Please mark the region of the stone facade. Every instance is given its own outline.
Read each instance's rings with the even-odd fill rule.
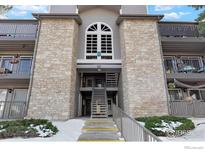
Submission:
[[[157,21],[152,19],[138,20],[133,20],[125,19],[120,23],[120,28],[122,63],[122,73],[121,71],[122,79],[122,85],[121,85],[123,97],[123,104],[125,112],[129,113],[132,117],[144,116],[159,115],[168,114],[167,101],[166,82],[164,74],[161,49],[161,45],[159,39],[157,25]]]
[[[75,96],[76,74],[76,63],[78,32],[78,25],[74,19],[46,18],[41,19],[39,41],[38,39],[35,61],[33,80],[31,87],[31,93],[29,105],[27,118],[43,118],[59,120],[65,120],[74,117]]]

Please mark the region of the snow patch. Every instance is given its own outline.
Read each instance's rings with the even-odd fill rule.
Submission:
[[[50,137],[43,137],[27,138],[23,138],[17,137],[19,138],[4,139],[0,140],[0,142],[9,141],[15,141],[13,142],[20,141],[77,141],[78,137],[80,136],[82,132],[81,130],[83,126],[86,119],[70,119],[72,120],[64,121],[52,121],[52,124],[56,126],[58,128],[59,132],[56,134]],[[41,135],[45,135],[43,132]],[[34,127],[33,125],[32,127]]]
[[[158,123],[154,126],[159,126],[151,129],[156,130],[164,132],[169,132],[174,133],[177,127],[178,127],[184,123],[178,122],[171,121],[167,122],[166,122],[163,120],[161,120],[161,123],[162,124]]]
[[[44,128],[47,126],[45,125],[39,125],[35,126],[32,124],[31,123],[30,128],[36,129],[34,130],[37,130],[37,132],[40,138],[41,137],[49,137],[53,135],[54,133],[52,130]],[[26,133],[28,133],[27,131]]]
[[[5,130],[3,127],[3,125],[0,125],[0,132],[4,132]]]

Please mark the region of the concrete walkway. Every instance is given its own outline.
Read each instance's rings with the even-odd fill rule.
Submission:
[[[107,142],[105,141],[111,142],[120,141],[124,141],[124,140],[121,136],[119,131],[115,124],[111,118],[104,118],[99,119],[95,118],[96,119],[90,119],[86,120],[84,127],[82,129],[82,134],[79,136],[78,141],[83,141],[87,142],[88,141],[95,142],[99,141],[100,142]]]

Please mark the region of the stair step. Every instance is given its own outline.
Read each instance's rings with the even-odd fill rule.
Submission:
[[[95,110],[96,111],[92,111],[92,113],[103,113],[103,114],[108,112],[106,110],[102,111],[103,110],[99,111]]]
[[[92,106],[108,106],[105,104],[92,104]]]
[[[107,116],[94,116],[93,114],[92,118],[107,118]]]
[[[91,107],[91,117],[94,118],[106,118],[108,117],[108,113],[107,100],[105,100],[106,98],[105,93],[106,95],[105,90],[105,88],[104,87],[102,88],[95,88],[93,89],[93,93]]]
[[[103,110],[107,110],[107,108],[106,107],[102,108],[93,107],[95,108],[92,109],[97,110],[98,109]]]

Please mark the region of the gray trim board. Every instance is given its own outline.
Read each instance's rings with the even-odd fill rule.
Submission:
[[[52,18],[57,19],[61,18],[70,19],[74,19],[79,25],[82,24],[82,21],[79,15],[77,14],[63,13],[32,13],[32,14],[35,18],[39,20],[39,19],[48,18]]]
[[[15,23],[19,24],[26,23],[32,23],[36,24],[38,21],[35,19],[0,19],[0,23]]]
[[[119,25],[124,19],[135,20],[158,20],[158,21],[162,19],[164,16],[165,15],[148,15],[146,14],[142,15],[144,14],[140,15],[132,15],[126,14],[128,15],[120,15],[117,19],[116,24]]]
[[[159,24],[192,24],[196,25],[200,24],[197,22],[193,22],[189,21],[191,22],[183,21],[159,21]]]
[[[200,43],[201,42],[205,42],[205,37],[161,37],[161,41],[164,42],[196,42]]]

